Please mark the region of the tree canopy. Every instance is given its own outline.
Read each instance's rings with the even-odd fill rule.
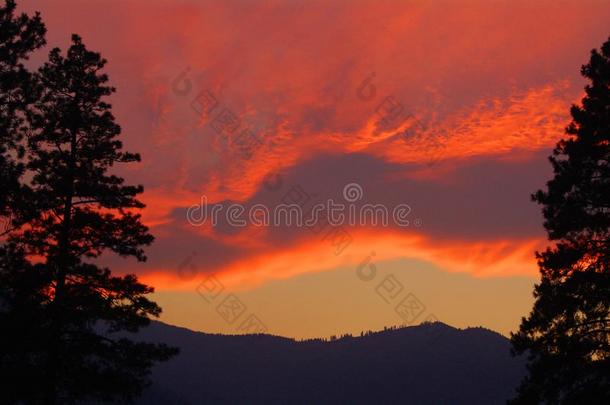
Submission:
[[[582,67],[581,74],[589,80],[581,106],[571,107],[572,121],[566,129],[568,137],[559,141],[550,158],[554,171],[554,178],[547,183],[547,188],[534,194],[533,199],[543,206],[544,226],[553,245],[537,255],[542,281],[534,288],[535,305],[528,317],[523,319],[519,331],[511,336],[515,353],[527,353],[529,374],[520,387],[519,394],[513,403],[610,403],[610,109],[610,38],[600,49],[592,51],[589,63]]]

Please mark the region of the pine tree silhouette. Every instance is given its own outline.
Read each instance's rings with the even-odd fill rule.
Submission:
[[[556,244],[537,255],[541,273],[541,282],[535,288],[534,295],[536,299],[532,312],[523,320],[519,331],[511,336],[515,354],[528,353],[529,375],[521,384],[518,397],[512,403],[550,403],[595,404],[610,403],[610,74],[610,38],[599,51],[593,49],[589,63],[582,68],[582,75],[590,80],[581,106],[573,106],[571,110],[572,120],[566,131],[570,137],[559,142],[550,159],[556,176],[547,183],[547,190],[537,192],[532,198],[542,205],[548,237]]]
[[[114,92],[102,70],[106,62],[99,54],[86,49],[80,37],[73,35],[72,44],[64,57],[57,48],[50,52],[49,59],[33,78],[34,87],[29,89],[35,99],[26,112],[27,144],[24,148],[28,184],[14,194],[28,195],[20,202],[27,206],[17,209],[23,213],[19,229],[13,230],[0,248],[0,300],[1,352],[0,377],[6,386],[1,395],[11,402],[63,404],[85,401],[107,401],[130,400],[136,397],[148,383],[149,371],[155,362],[168,359],[178,351],[165,345],[136,342],[128,339],[128,332],[136,332],[161,313],[161,309],[146,297],[154,289],[138,282],[135,275],[113,276],[109,269],[98,265],[96,259],[106,252],[145,261],[143,247],[149,245],[154,239],[136,212],[145,205],[136,198],[143,186],[126,185],[123,178],[109,172],[115,164],[138,162],[140,155],[123,151],[121,142],[117,139],[121,132],[111,112],[111,106],[103,99]]]

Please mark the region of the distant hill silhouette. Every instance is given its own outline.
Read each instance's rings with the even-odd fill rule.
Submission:
[[[431,404],[499,404],[514,396],[514,389],[525,374],[524,359],[511,358],[509,340],[495,332],[481,328],[456,329],[440,322],[373,333],[360,337],[347,337],[332,341],[313,340],[301,341],[268,335],[211,335],[156,322],[138,334],[141,339],[154,342],[163,341],[170,345],[180,347],[182,353],[168,362],[156,365],[153,372],[153,386],[146,390],[138,404],[271,403],[398,403]]]

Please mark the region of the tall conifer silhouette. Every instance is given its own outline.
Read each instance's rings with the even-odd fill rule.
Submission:
[[[537,254],[541,273],[541,282],[535,288],[535,303],[532,312],[523,320],[519,331],[511,336],[515,353],[527,353],[529,357],[529,375],[522,383],[516,403],[554,403],[593,404],[610,403],[610,39],[598,50],[593,50],[588,64],[582,67],[582,75],[589,80],[581,106],[573,106],[571,110],[572,120],[566,131],[569,137],[560,141],[550,158],[555,174],[553,179],[547,183],[547,190],[537,192],[532,198],[542,205],[548,237],[556,244]]]
[[[155,362],[169,359],[178,350],[162,344],[141,343],[128,339],[128,332],[135,332],[161,313],[161,309],[146,296],[154,289],[139,282],[135,275],[117,276],[99,264],[98,257],[107,252],[141,261],[146,259],[143,248],[153,242],[153,237],[137,212],[145,205],[136,198],[143,191],[141,186],[128,185],[114,171],[114,165],[138,162],[141,156],[123,150],[119,137],[121,131],[106,100],[115,90],[107,84],[108,78],[102,71],[107,62],[97,53],[87,50],[80,37],[73,35],[72,44],[64,56],[57,47],[50,52],[49,59],[28,82],[29,105],[15,118],[2,141],[2,151],[17,150],[24,163],[7,160],[15,169],[11,181],[18,185],[5,199],[5,210],[21,212],[17,228],[11,231],[0,247],[0,324],[1,328],[0,377],[6,386],[1,395],[10,402],[65,404],[80,401],[112,401],[134,399],[147,384],[151,367]],[[26,39],[23,54],[44,42]],[[36,18],[13,23],[34,28],[41,22]],[[14,10],[14,3],[9,1],[5,9],[0,9],[0,17]],[[20,208],[10,201],[12,195],[21,196]],[[14,132],[22,129],[28,140],[24,143]],[[3,97],[11,98],[3,87]],[[17,37],[25,38],[23,28]],[[9,159],[17,155],[6,152]]]

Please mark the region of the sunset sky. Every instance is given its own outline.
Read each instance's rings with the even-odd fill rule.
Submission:
[[[111,100],[126,150],[142,154],[142,163],[116,169],[128,182],[145,185],[143,218],[156,237],[145,264],[110,256],[104,261],[117,273],[134,273],[157,289],[154,297],[164,310],[161,321],[206,332],[244,333],[243,323],[254,315],[268,333],[298,338],[347,334],[436,318],[455,327],[484,326],[507,335],[532,306],[531,290],[538,277],[534,253],[547,244],[539,208],[529,197],[552,176],[547,158],[569,121],[569,106],[580,101],[585,83],[578,73],[593,47],[599,47],[609,36],[610,6],[607,1],[469,1],[465,2],[371,1],[76,1],[47,2],[25,1],[20,7],[25,11],[39,10],[48,30],[48,46],[31,61],[38,64],[52,46],[67,47],[72,33],[79,34],[88,48],[99,52],[109,61],[106,70],[117,91]],[[334,238],[299,227],[263,227],[193,226],[186,219],[186,210],[206,197],[209,204],[277,205],[299,193],[310,201],[343,200],[343,187],[354,182],[362,189],[361,203],[410,206],[410,226],[345,226],[348,243],[338,247]],[[249,128],[259,141],[248,157],[226,142],[216,120],[223,111],[239,121],[235,134]],[[217,309],[222,300],[237,298],[243,307],[240,317],[228,323]],[[415,297],[421,308],[415,319],[404,319],[396,308],[402,300]],[[400,111],[400,117],[389,121],[381,119],[388,104]],[[213,97],[218,104],[207,114],[201,114],[202,101]],[[362,280],[357,269],[377,269],[373,280]]]

